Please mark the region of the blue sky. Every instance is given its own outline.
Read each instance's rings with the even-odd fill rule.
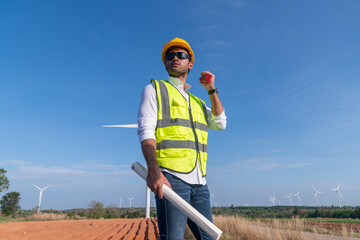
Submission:
[[[52,184],[43,194],[42,209],[66,209],[87,207],[91,200],[102,201],[105,205],[118,204],[117,198],[122,198],[124,208],[129,204],[127,197],[134,197],[133,206],[144,206],[145,183],[130,170],[131,162],[138,161],[145,165],[135,129],[102,128],[103,124],[135,124],[142,89],[152,79],[165,79],[167,75],[161,59],[162,46],[175,37],[187,39],[195,53],[195,63],[187,81],[192,85],[191,92],[210,103],[207,93],[197,82],[201,70],[211,70],[216,76],[216,84],[228,118],[226,131],[211,131],[209,139],[208,180],[210,190],[215,196],[211,204],[221,206],[238,205],[269,206],[268,197],[273,194],[284,204],[289,204],[285,196],[300,190],[303,205],[315,205],[312,186],[325,193],[319,195],[320,205],[338,205],[335,191],[330,191],[340,183],[345,205],[359,205],[360,193],[360,126],[360,27],[360,1],[229,1],[164,1],[0,1],[0,167],[5,168],[11,184],[9,191],[21,192],[21,208],[28,209],[36,207],[39,192],[32,184],[42,187]]]

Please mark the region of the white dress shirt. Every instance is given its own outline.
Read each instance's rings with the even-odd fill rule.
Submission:
[[[157,96],[154,83],[151,83],[144,88],[142,92],[140,105],[137,118],[138,124],[138,135],[140,143],[147,139],[152,139],[156,140],[155,133],[157,122],[158,105],[157,100]],[[199,165],[197,163],[195,168],[192,172],[184,174],[171,171],[171,170],[160,168],[162,172],[163,171],[168,172],[177,177],[190,184],[197,184],[206,185],[206,178],[201,176]],[[226,127],[226,120],[225,109],[221,114],[217,116],[213,115],[210,108],[206,106],[208,113],[208,121],[209,125],[208,128],[215,130],[224,130]],[[177,78],[171,77],[169,76],[167,79],[173,86],[177,88],[187,101],[189,107],[189,95],[187,91],[192,87],[188,84],[185,84],[185,91],[182,81]]]

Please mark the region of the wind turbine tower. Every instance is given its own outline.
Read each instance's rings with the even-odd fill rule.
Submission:
[[[297,199],[298,205],[297,203],[298,207],[300,204],[299,203],[301,200],[300,196],[300,192],[298,189],[298,193],[294,194],[293,195],[298,198]]]
[[[128,198],[130,203],[129,205],[131,209],[131,203],[134,198]]]
[[[146,193],[145,210],[145,216],[146,218],[150,218],[150,190],[147,186],[147,183],[146,186]],[[138,124],[126,124],[124,125],[103,125],[103,127],[111,127],[128,128],[138,128]],[[131,206],[131,200],[130,202],[130,208]]]
[[[44,190],[51,186],[52,185],[48,185],[48,186],[41,189],[41,188],[33,184],[33,186],[37,188],[39,191],[40,189],[39,199],[38,210],[38,214],[40,211],[42,198],[42,194],[43,190]]]
[[[318,194],[321,194],[322,192],[316,190],[316,189],[313,185],[314,194],[314,198],[318,199],[317,200],[317,206],[319,206]]]
[[[332,190],[337,192],[337,196],[340,208],[342,207],[340,199],[340,195],[344,200],[344,198],[341,193],[340,190],[340,183],[337,188],[331,189]]]
[[[122,202],[122,198],[117,199],[119,200],[119,208],[121,208]]]

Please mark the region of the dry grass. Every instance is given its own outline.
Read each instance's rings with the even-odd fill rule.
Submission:
[[[327,230],[316,227],[310,227],[305,225],[304,220],[295,218],[289,221],[284,221],[276,219],[270,220],[269,221],[251,220],[239,217],[229,216],[214,216],[214,224],[223,231],[223,235],[221,239],[228,240],[303,240],[335,239],[337,238],[348,239],[353,236],[352,231],[348,232],[344,226],[341,233],[342,237],[339,237],[327,235],[328,236],[320,235],[325,233],[332,234]]]
[[[282,222],[275,220],[273,228],[269,223],[264,224],[259,221],[253,221],[238,217],[222,216],[215,216],[214,221],[215,225],[219,227],[223,232],[223,239],[228,239],[230,240],[235,239],[254,240],[252,239],[261,240],[290,240],[301,239],[301,232],[296,230],[300,228],[300,222],[296,222],[292,225],[285,226]],[[284,229],[289,228],[288,231]]]
[[[28,220],[31,221],[53,221],[70,220],[70,219],[77,220],[82,220],[87,219],[84,217],[80,217],[77,215],[76,215],[71,218],[66,215],[67,214],[43,213],[36,213],[27,217]]]

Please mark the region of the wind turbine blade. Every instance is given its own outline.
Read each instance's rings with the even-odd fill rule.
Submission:
[[[344,200],[344,198],[340,191],[338,193]]]
[[[37,188],[37,189],[41,191],[41,188],[33,184],[32,183],[33,186]]]
[[[114,127],[129,128],[138,128],[138,124],[127,124],[125,125],[103,125],[103,127]]]
[[[48,185],[48,186],[43,188],[42,190],[44,190],[50,187],[52,185]]]

